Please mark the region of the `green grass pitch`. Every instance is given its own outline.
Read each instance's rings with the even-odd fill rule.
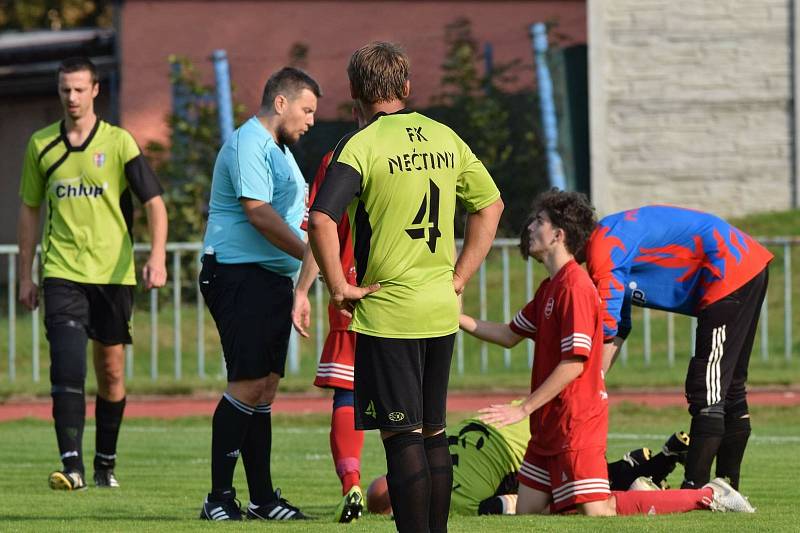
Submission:
[[[274,415],[273,479],[287,498],[317,520],[303,523],[271,523],[211,524],[196,519],[209,483],[210,418],[192,418],[173,421],[153,420],[126,420],[120,440],[118,474],[122,489],[102,491],[94,488],[78,493],[55,493],[47,487],[47,474],[58,465],[54,431],[49,423],[30,420],[0,424],[0,502],[0,531],[73,531],[88,532],[145,531],[254,531],[268,528],[283,532],[308,531],[394,532],[393,524],[387,518],[367,515],[351,525],[332,524],[329,519],[338,500],[339,486],[328,451],[328,423],[325,415],[292,416]],[[724,514],[701,511],[680,515],[643,517],[589,518],[574,516],[534,517],[450,517],[450,532],[579,531],[798,531],[797,513],[800,488],[800,407],[752,409],[754,430],[745,460],[742,488],[759,510],[755,515]],[[688,428],[688,416],[682,408],[651,410],[625,404],[612,410],[608,458],[615,460],[626,451],[643,445],[658,449],[670,432]],[[383,449],[373,431],[366,438],[363,462],[364,484],[384,470]],[[247,500],[246,485],[240,462],[235,480],[243,505]],[[85,437],[88,458],[93,452],[94,430],[90,420]],[[670,478],[673,487],[680,483],[681,466]],[[451,413],[453,423],[461,414]]]

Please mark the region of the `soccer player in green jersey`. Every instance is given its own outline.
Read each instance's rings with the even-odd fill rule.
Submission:
[[[488,172],[466,144],[448,127],[404,107],[410,90],[408,57],[394,44],[378,42],[361,47],[352,55],[347,69],[356,112],[367,125],[342,139],[335,150],[323,184],[310,211],[309,242],[336,306],[354,310],[351,330],[357,332],[354,377],[356,429],[380,429],[386,453],[389,486],[397,527],[401,531],[446,531],[452,481],[452,465],[445,433],[445,404],[454,337],[458,327],[458,295],[479,266],[491,246],[503,206],[500,195]],[[352,228],[358,287],[348,284],[340,266],[337,224],[347,209]],[[468,211],[464,245],[460,255],[455,258],[454,219],[457,199]]]
[[[140,201],[146,211],[152,251],[141,273],[146,290],[166,284],[165,250],[167,234],[167,213],[161,197],[162,188],[129,132],[98,119],[92,106],[99,89],[96,67],[86,57],[63,60],[58,70],[58,90],[65,118],[32,134],[25,153],[20,189],[21,203],[18,220],[19,268],[19,301],[31,311],[39,305],[39,289],[31,276],[42,204],[46,205],[42,250],[43,291],[47,337],[50,343],[50,376],[55,428],[63,469],[50,474],[49,483],[52,489],[77,490],[85,488],[82,440],[85,418],[86,350],[89,338],[93,340],[93,360],[97,381],[94,480],[97,487],[119,487],[114,473],[117,441],[125,404],[123,344],[131,344],[129,324],[135,281],[132,235],[132,192]]]

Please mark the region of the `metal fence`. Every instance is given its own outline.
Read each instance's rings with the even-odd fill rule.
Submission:
[[[219,344],[208,350],[205,332],[208,318],[196,281],[200,265],[199,259],[186,262],[186,258],[198,258],[203,245],[199,243],[167,243],[169,266],[169,290],[159,298],[159,291],[149,291],[149,339],[135,338],[135,344],[126,348],[126,372],[129,379],[133,378],[134,350],[149,350],[149,377],[155,381],[159,379],[159,315],[161,302],[171,293],[173,376],[179,382],[184,376],[184,340],[182,336],[183,315],[188,305],[195,308],[196,373],[199,378],[207,378],[206,365],[209,355],[221,357]],[[532,299],[536,281],[545,275],[544,270],[532,261],[511,263],[510,257],[518,248],[518,239],[496,239],[490,257],[482,265],[464,298],[465,303],[479,318],[509,322],[517,307],[512,308],[512,299],[516,306]],[[5,258],[7,274],[2,290],[6,291],[6,314],[7,330],[7,380],[14,382],[17,378],[17,357],[31,357],[31,379],[37,383],[41,378],[40,348],[42,329],[39,309],[26,316],[18,313],[15,288],[17,284],[16,262],[18,250],[17,245],[0,245],[0,258]],[[753,353],[759,352],[762,361],[770,358],[770,321],[774,319],[768,310],[776,292],[782,293],[783,357],[788,361],[792,359],[793,343],[793,319],[792,302],[793,292],[792,253],[800,249],[800,237],[775,237],[758,239],[776,253],[777,258],[771,266],[771,290],[762,308],[757,343]],[[321,351],[327,328],[326,311],[327,297],[320,282],[314,284],[314,310],[315,363]],[[692,319],[685,337],[676,332],[675,315],[666,312],[666,357],[669,367],[675,363],[676,337],[684,337],[687,351],[694,347],[696,319]],[[644,308],[641,312],[644,364],[649,365],[654,357],[652,311]],[[293,331],[287,363],[288,374],[299,374],[301,361],[298,339]],[[456,338],[455,371],[464,375],[467,358],[464,336],[460,331]],[[18,324],[29,319],[31,339],[29,353],[19,353],[18,348]],[[481,373],[489,372],[489,345],[481,341],[478,351],[478,368]],[[507,369],[512,363],[512,351],[505,348],[502,352],[502,363]],[[533,366],[533,343],[527,343],[527,367]],[[497,291],[489,291],[489,285],[499,285],[503,301],[497,306]],[[629,356],[626,342],[621,353],[621,364],[627,364]],[[148,245],[136,244],[136,254],[148,252]],[[192,289],[191,297],[183,298],[186,286]],[[780,281],[782,291],[778,291],[773,284]],[[184,267],[188,264],[193,265],[190,273]],[[38,251],[34,265],[38,265]]]

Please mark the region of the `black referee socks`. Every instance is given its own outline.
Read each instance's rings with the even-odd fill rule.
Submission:
[[[212,423],[212,449],[211,458],[212,492],[230,490],[233,485],[233,475],[242,444],[248,431],[254,408],[232,397],[229,393],[224,393],[214,413]]]
[[[241,450],[243,463],[248,485],[250,501],[256,505],[264,505],[275,498],[271,477],[270,465],[271,457],[271,404],[260,404],[255,407]]]

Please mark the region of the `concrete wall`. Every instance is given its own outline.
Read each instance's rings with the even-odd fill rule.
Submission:
[[[318,80],[325,94],[318,105],[318,119],[336,119],[341,105],[350,101],[346,72],[347,61],[355,48],[374,40],[390,40],[403,44],[411,59],[412,105],[422,107],[430,105],[430,97],[438,92],[445,51],[445,25],[459,17],[468,17],[472,23],[474,36],[481,42],[493,43],[496,62],[519,58],[527,68],[519,81],[528,86],[533,84],[534,74],[528,27],[533,21],[557,22],[557,40],[563,44],[584,43],[586,39],[586,0],[472,1],[241,1],[126,0],[122,5],[120,37],[121,90],[120,99],[122,125],[130,130],[142,146],[150,139],[164,139],[167,132],[164,118],[171,107],[167,57],[171,54],[187,55],[212,81],[209,57],[215,48],[227,49],[237,101],[244,103],[251,114],[257,110],[264,84],[268,75],[286,64],[293,43],[303,43],[309,47],[307,71]]]
[[[792,0],[589,0],[591,144],[593,201],[602,215],[648,203],[669,203],[706,210],[725,216],[791,208],[794,192],[792,62]]]

